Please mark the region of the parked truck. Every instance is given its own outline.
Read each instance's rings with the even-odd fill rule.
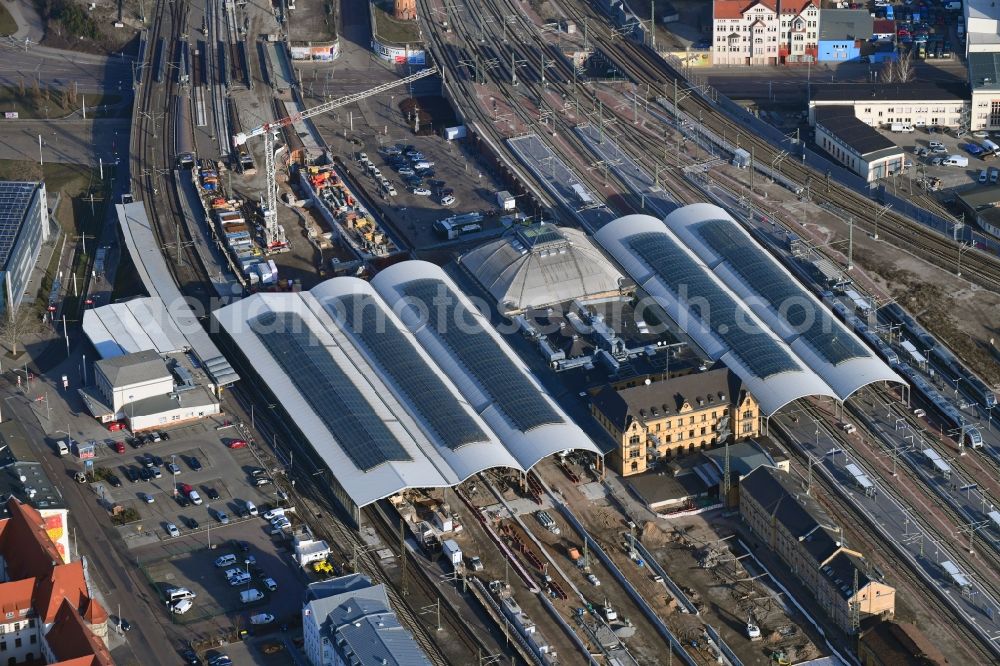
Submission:
[[[463,558],[461,549],[457,543],[453,539],[449,539],[442,542],[442,551],[449,562],[456,568],[462,564]]]

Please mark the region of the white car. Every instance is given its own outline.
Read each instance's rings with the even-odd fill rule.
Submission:
[[[250,582],[252,576],[242,571],[239,575],[233,576],[228,579],[230,586],[238,586]]]
[[[977,138],[986,138],[990,137],[988,132],[983,130],[981,130],[973,132],[973,136]]]
[[[273,578],[269,577],[262,580],[263,584],[271,591],[275,591],[279,588],[276,582]]]
[[[978,182],[982,184],[986,183],[988,181],[989,177],[988,171],[985,169],[980,169],[978,176]]]
[[[285,515],[285,508],[277,508],[268,511],[262,514],[262,517],[266,520],[271,521],[278,517],[281,517]]]
[[[446,206],[450,206],[454,204],[456,200],[453,195],[447,195],[441,198],[441,205]]]
[[[432,194],[430,190],[424,187],[414,187],[411,191],[413,195],[422,196],[429,196]]]
[[[250,623],[254,625],[261,625],[273,623],[275,619],[274,615],[266,613],[260,613],[254,615],[250,617]]]
[[[938,141],[930,141],[928,145],[930,149],[934,150],[935,149],[942,149],[944,148],[944,144],[942,142]]]
[[[193,606],[193,601],[190,599],[182,599],[171,606],[171,611],[176,614],[183,614],[189,611]]]
[[[172,523],[168,523],[166,526],[166,530],[169,536],[173,538],[174,537],[180,537],[180,532],[176,525]]]
[[[247,572],[243,569],[234,567],[229,569],[224,572],[225,578],[231,578]]]
[[[588,574],[587,579],[590,583],[596,587],[596,586],[600,586],[601,584],[600,580],[593,574]]]

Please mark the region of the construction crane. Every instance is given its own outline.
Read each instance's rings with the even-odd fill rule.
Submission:
[[[281,119],[266,123],[246,132],[241,132],[233,137],[234,148],[245,145],[249,139],[259,136],[264,136],[265,169],[266,173],[266,190],[263,210],[265,239],[267,250],[278,248],[287,245],[283,230],[277,223],[277,183],[274,150],[275,135],[276,131],[292,124],[386,91],[415,81],[437,73],[438,69],[432,66],[401,79],[383,84],[364,91],[343,96]]]

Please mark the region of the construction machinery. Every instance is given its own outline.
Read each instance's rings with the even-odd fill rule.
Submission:
[[[274,143],[279,130],[292,124],[403,85],[407,85],[415,81],[437,73],[437,67],[432,66],[401,79],[383,84],[364,91],[343,96],[275,121],[265,123],[251,130],[236,134],[233,138],[233,144],[236,149],[246,144],[248,140],[258,136],[263,136],[266,174],[265,199],[262,209],[265,240],[265,247],[269,250],[277,250],[288,245],[283,230],[277,222],[277,184],[274,154]]]

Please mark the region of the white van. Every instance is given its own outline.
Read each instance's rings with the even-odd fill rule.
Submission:
[[[245,501],[245,506],[247,513],[251,516],[258,516],[259,514],[258,510],[254,503],[249,500]]]
[[[247,604],[259,601],[265,597],[260,590],[254,588],[240,592],[241,603]]]
[[[188,589],[183,587],[169,589],[166,595],[167,604],[186,599],[194,599],[197,595]]]
[[[941,161],[941,165],[943,166],[968,167],[968,158],[964,156],[960,155],[952,155]]]
[[[59,456],[66,456],[69,452],[69,448],[65,440],[59,440],[56,444],[57,452]]]
[[[892,123],[890,127],[890,131],[897,133],[911,133],[915,131],[913,125],[909,123]]]
[[[983,139],[980,144],[984,150],[989,152],[996,153],[1000,150],[1000,145],[991,140],[987,139]]]
[[[216,559],[214,563],[216,567],[221,568],[228,567],[236,564],[237,560],[236,556],[232,554],[227,554]]]
[[[190,599],[182,599],[171,606],[171,611],[176,614],[183,614],[187,612],[191,609],[193,605],[193,601]]]

